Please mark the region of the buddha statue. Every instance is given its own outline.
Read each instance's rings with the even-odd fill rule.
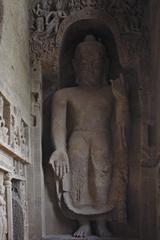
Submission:
[[[105,80],[106,56],[106,50],[103,44],[97,41],[93,35],[87,35],[84,40],[76,48],[73,63],[78,86],[58,90],[54,95],[53,100],[52,129],[52,133],[55,149],[50,158],[50,163],[52,166],[56,177],[58,198],[60,207],[64,214],[73,219],[78,220],[79,224],[78,230],[74,233],[74,237],[81,238],[86,237],[93,234],[91,228],[91,221],[96,221],[96,234],[101,237],[111,236],[108,226],[109,221],[126,222],[126,191],[128,178],[127,157],[127,139],[126,134],[128,126],[128,102],[125,84],[122,73],[116,80],[111,80],[109,85]]]

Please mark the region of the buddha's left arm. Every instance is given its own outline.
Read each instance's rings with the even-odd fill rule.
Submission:
[[[127,93],[126,88],[123,77],[121,74],[119,79],[112,81],[112,89],[115,99],[116,116],[116,120],[120,136],[121,146],[123,147],[127,147],[127,142],[128,142],[127,138],[129,126],[129,105]]]

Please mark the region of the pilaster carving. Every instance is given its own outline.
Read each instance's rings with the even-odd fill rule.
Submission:
[[[5,187],[2,185],[0,185],[0,239],[2,240],[6,240],[7,232],[7,224],[6,209],[5,191]]]
[[[6,240],[13,240],[13,229],[12,225],[13,227],[12,212],[12,181],[11,183],[12,175],[10,173],[6,173],[8,174],[5,174],[4,181],[4,185],[6,189],[6,199],[7,207],[7,211],[8,227],[7,225],[8,229],[8,239]]]

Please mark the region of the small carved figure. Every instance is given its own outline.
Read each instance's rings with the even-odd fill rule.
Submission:
[[[63,20],[66,16],[65,12],[61,10],[56,10],[58,11],[51,11],[46,18],[46,29],[47,35],[50,35],[52,32],[55,36],[57,34],[61,20]]]
[[[5,124],[5,121],[3,125],[2,123],[3,135],[2,134],[3,138],[3,142],[6,144],[8,144],[9,137],[8,134],[8,129]]]
[[[25,131],[26,129],[24,121],[22,119],[21,123],[20,132],[20,139],[21,153],[26,157],[28,154],[28,149],[26,135]]]
[[[8,144],[8,138],[9,140],[8,132],[8,128],[6,126],[6,121],[5,121],[3,112],[4,110],[4,101],[2,96],[0,96],[0,139],[4,142],[2,143]]]
[[[75,8],[77,11],[81,10],[82,7],[81,0],[76,0],[75,3]]]
[[[51,0],[42,0],[43,11],[46,11],[48,14],[50,12],[52,7],[53,1]],[[45,13],[45,15],[46,15],[46,14]]]
[[[43,0],[42,3],[37,3],[32,12],[33,12],[34,19],[32,28],[33,30],[32,36],[33,40],[40,43],[40,45],[44,38],[48,38],[49,37],[53,34],[56,38],[57,31],[58,33],[59,26],[62,20],[67,16],[64,10],[65,9],[65,5],[63,1],[59,0],[55,3],[53,5],[53,1],[51,0],[46,0],[48,1]]]
[[[19,127],[17,126],[15,126],[14,135],[14,148],[19,151],[20,149],[20,136]]]
[[[75,9],[75,0],[70,0],[69,3],[69,8],[72,13]]]
[[[4,102],[2,96],[0,96],[0,116],[3,116],[3,112]]]
[[[121,222],[126,221],[126,211],[125,207],[126,201],[127,169],[127,147],[126,130],[128,126],[128,101],[122,73],[117,80],[111,81],[111,85],[104,85],[105,61],[106,58],[104,46],[91,35],[86,37],[84,42],[80,43],[76,49],[73,63],[79,85],[76,87],[63,89],[56,92],[53,101],[52,135],[54,140],[55,150],[50,158],[50,162],[57,178],[57,192],[59,199],[59,203],[63,212],[68,214],[68,216],[79,221],[79,229],[75,232],[74,236],[79,238],[86,237],[91,234],[90,221],[94,219],[97,224],[97,234],[102,237],[106,237],[111,235],[107,227],[106,222],[116,220]],[[117,156],[116,160],[114,156]]]
[[[13,149],[14,147],[14,137],[15,123],[15,119],[13,115],[11,113],[11,117],[10,130],[10,145]]]
[[[25,173],[24,175],[25,172],[24,169],[24,165],[25,164],[21,163],[19,165],[19,175],[23,177],[24,177]],[[21,190],[20,193],[22,193]]]
[[[15,149],[16,150],[20,151],[20,121],[18,119],[20,118],[16,115],[18,114],[14,114],[14,109],[12,109],[11,117],[10,130],[10,143],[11,147]]]
[[[19,167],[18,163],[20,163],[16,160],[14,160],[13,163],[13,171],[15,175],[19,175]]]
[[[5,193],[5,189],[4,186],[0,185],[0,239],[2,240],[6,240],[7,228],[7,223],[6,212],[6,208],[5,195],[4,197]]]
[[[44,12],[40,5],[40,4],[39,2],[33,10],[33,12],[35,16],[35,26],[36,30],[38,33],[42,33],[45,29],[45,25]]]
[[[57,0],[56,9],[59,10],[64,11],[65,7],[65,1],[63,0]]]

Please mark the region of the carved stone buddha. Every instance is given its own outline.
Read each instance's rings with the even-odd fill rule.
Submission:
[[[92,220],[96,221],[96,234],[102,237],[111,235],[106,222],[115,221],[122,222],[126,221],[126,190],[128,178],[127,155],[127,143],[126,132],[128,125],[128,103],[126,93],[125,85],[122,74],[115,80],[110,80],[110,84],[105,83],[106,50],[102,43],[98,42],[93,35],[88,35],[76,48],[73,62],[78,86],[59,90],[55,93],[53,101],[52,128],[52,133],[55,149],[50,159],[54,171],[56,176],[57,192],[60,206],[62,210],[68,217],[79,221],[79,228],[74,234],[75,237],[85,237],[92,234],[90,224]]]

